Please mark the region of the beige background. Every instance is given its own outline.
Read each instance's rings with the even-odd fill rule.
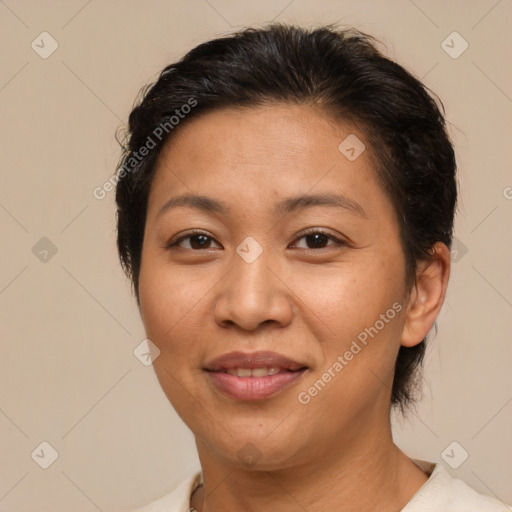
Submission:
[[[109,1],[92,0],[48,1],[0,0],[0,123],[2,136],[0,206],[1,261],[0,280],[1,357],[0,362],[0,511],[82,512],[127,510],[164,494],[199,467],[192,436],[168,404],[152,371],[132,354],[145,335],[134,300],[118,264],[115,248],[114,193],[98,201],[91,192],[112,174],[120,152],[113,133],[125,121],[139,89],[167,65],[196,44],[246,25],[258,25],[271,20],[309,24],[341,22],[371,33],[386,43],[387,53],[424,80],[443,99],[458,155],[461,203],[456,225],[457,249],[447,300],[439,319],[439,334],[430,343],[426,365],[424,399],[408,421],[396,422],[395,438],[409,455],[443,463],[451,472],[482,492],[512,503],[512,374],[510,367],[512,352],[512,244],[511,231],[512,205],[511,139],[512,89],[510,24],[512,9],[510,0],[448,1],[233,0]],[[440,43],[455,30],[470,44],[456,60],[446,53]],[[470,456],[458,469],[452,469],[440,454],[453,440],[458,442],[451,459],[460,459],[464,448]],[[32,452],[45,440],[58,452],[58,459],[46,470],[37,464],[51,452]],[[30,47],[34,39],[39,53],[51,48],[48,36],[37,37],[45,30],[58,42],[58,49],[45,60]],[[39,242],[43,236],[51,240],[58,252],[45,254],[47,241]]]

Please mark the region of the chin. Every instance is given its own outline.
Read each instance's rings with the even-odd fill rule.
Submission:
[[[218,432],[218,437],[212,438],[212,430],[206,432],[207,436],[196,435],[196,443],[200,454],[202,446],[206,448],[206,452],[215,452],[217,457],[225,460],[228,464],[254,471],[274,471],[302,463],[304,451],[303,446],[307,444],[304,440],[300,440],[284,432],[280,435],[270,429],[259,432],[254,432],[254,428],[246,430],[240,429],[231,436],[220,427],[222,432]]]

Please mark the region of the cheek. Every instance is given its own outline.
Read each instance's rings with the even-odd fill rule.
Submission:
[[[185,346],[201,323],[197,318],[197,312],[200,307],[200,302],[207,292],[208,288],[200,279],[186,279],[184,273],[174,270],[168,265],[159,263],[157,259],[148,257],[147,264],[143,261],[140,274],[139,283],[140,300],[142,317],[147,336],[163,351],[179,350],[180,341]]]
[[[142,263],[139,281],[141,311],[146,335],[160,350],[160,355],[153,361],[153,368],[163,390],[181,418],[187,423],[187,419],[195,414],[190,402],[190,395],[199,396],[194,378],[196,372],[190,370],[200,366],[201,346],[195,340],[200,339],[205,320],[204,312],[200,313],[201,301],[209,287],[197,279],[190,279],[175,269],[154,259],[147,258],[147,264]]]
[[[289,276],[291,280],[290,285],[300,302],[308,307],[303,310],[314,313],[318,326],[323,325],[327,333],[338,335],[342,334],[344,339],[358,334],[361,330],[372,325],[396,302],[401,303],[403,292],[403,272],[400,266],[400,258],[383,258],[369,254],[323,269],[319,267],[296,272]]]
[[[317,330],[315,334],[320,343],[323,356],[322,363],[300,389],[302,400],[310,400],[311,409],[307,408],[307,412],[312,421],[327,410],[349,415],[358,415],[371,408],[377,398],[386,395],[391,388],[403,321],[401,312],[406,307],[401,303],[400,268],[383,262],[376,268],[368,264],[341,269],[329,278],[310,278],[310,282],[322,285],[308,295],[308,307],[316,314],[309,317]]]
[[[400,336],[403,325],[403,278],[404,276],[399,253],[395,258],[365,257],[343,265],[326,275],[321,276],[317,273],[306,280],[301,292],[308,300],[307,305],[315,314],[314,321],[317,331],[315,335],[322,345],[323,361],[320,373],[329,371],[336,374],[332,387],[333,408],[341,395],[333,391],[337,389],[343,396],[342,402],[348,406],[349,402],[355,407],[355,401],[363,399],[361,392],[366,389],[365,396],[375,396],[385,386],[391,385],[397,353],[400,345]],[[333,366],[338,361],[337,367],[338,371]]]

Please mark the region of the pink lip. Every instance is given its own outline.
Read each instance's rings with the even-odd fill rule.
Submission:
[[[294,371],[305,367],[305,365],[275,352],[267,351],[261,351],[250,353],[246,353],[237,351],[223,355],[209,362],[205,365],[205,369],[209,371],[220,371],[232,368],[246,368],[250,369],[266,367],[276,367]]]
[[[277,353],[265,351],[251,353],[235,352],[228,353],[211,361],[204,368],[217,389],[234,399],[250,401],[266,399],[287,388],[297,381],[307,369],[305,365]],[[280,373],[263,377],[240,377],[231,375],[225,372],[229,368],[247,368],[251,369],[263,367],[281,368]]]
[[[233,398],[246,401],[266,399],[288,387],[295,382],[302,376],[306,369],[295,371],[286,371],[275,375],[263,377],[240,377],[221,372],[208,372],[208,375],[219,390]]]

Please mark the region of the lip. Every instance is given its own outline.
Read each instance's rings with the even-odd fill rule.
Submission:
[[[263,400],[271,397],[291,386],[299,380],[308,368],[303,364],[278,353],[267,351],[260,351],[251,353],[232,352],[219,357],[207,363],[204,368],[210,380],[216,388],[224,394],[237,400],[246,401],[252,401]],[[264,367],[277,367],[281,369],[281,373],[260,377],[240,377],[228,374],[225,370],[236,368],[245,368],[254,369]]]
[[[264,367],[277,367],[293,371],[306,367],[307,366],[290,358],[272,351],[261,351],[249,353],[237,351],[225,354],[208,362],[203,369],[214,372],[235,368],[245,368],[252,369]]]

